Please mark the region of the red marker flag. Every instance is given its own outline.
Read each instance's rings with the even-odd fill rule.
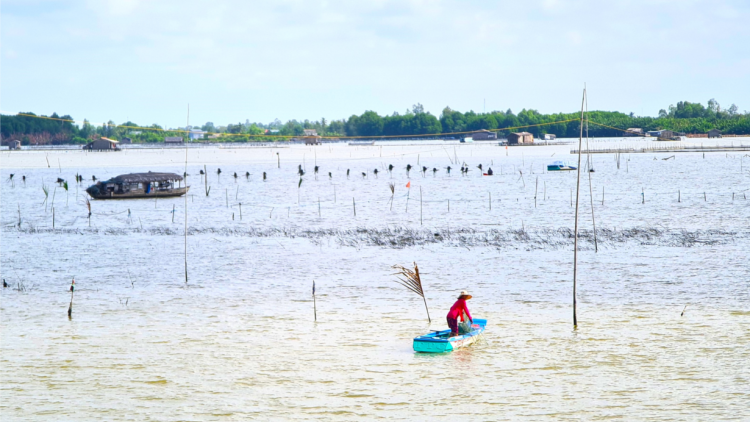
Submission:
[[[410,188],[410,181],[406,184],[406,188]]]

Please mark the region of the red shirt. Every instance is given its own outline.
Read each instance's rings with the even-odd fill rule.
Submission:
[[[450,309],[449,313],[447,314],[447,318],[456,319],[460,316],[462,321],[465,321],[464,316],[464,312],[468,317],[468,318],[473,320],[466,304],[466,299],[458,299]]]

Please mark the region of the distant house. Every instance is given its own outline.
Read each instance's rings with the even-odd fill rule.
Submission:
[[[189,138],[191,141],[194,140],[201,140],[207,132],[203,131],[199,129],[191,129],[189,133]]]
[[[708,131],[708,138],[721,138],[722,136],[721,131],[717,129],[712,129]]]
[[[166,137],[165,140],[165,144],[171,145],[175,145],[182,144],[183,142],[183,138],[181,137]]]
[[[484,129],[473,132],[470,136],[474,140],[496,140],[497,138],[497,133]]]
[[[115,151],[120,149],[117,147],[118,141],[103,137],[93,141],[82,147],[84,150],[95,151]]]
[[[656,130],[652,131],[648,131],[647,133],[647,136],[657,137],[660,136],[661,132],[660,130]]]
[[[320,145],[321,143],[320,141],[321,137],[319,136],[307,136],[303,138],[305,142],[305,145]]]
[[[511,145],[525,144],[529,144],[533,143],[533,135],[528,132],[520,132],[516,133],[511,133],[507,136],[508,144]]]
[[[667,130],[661,130],[658,136],[661,139],[672,139],[675,137],[675,133],[673,131]]]
[[[552,134],[544,134],[544,140],[554,140],[556,139],[556,135]]]
[[[123,137],[121,141],[119,142],[122,144],[132,144],[132,138],[128,137]]]
[[[644,136],[644,132],[642,128],[628,128],[626,134],[625,132],[625,136]]]
[[[14,150],[21,149],[21,141],[19,140],[12,140],[8,142],[8,146],[10,150]]]
[[[304,129],[304,136],[317,136],[317,131],[314,129]]]
[[[266,129],[265,134],[269,135],[278,134],[279,132],[279,130],[277,129]]]

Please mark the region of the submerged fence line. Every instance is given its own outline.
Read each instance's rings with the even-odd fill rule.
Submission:
[[[189,228],[188,235],[212,235],[260,238],[298,238],[310,240],[314,242],[335,239],[340,246],[375,246],[391,248],[400,248],[433,244],[444,244],[457,247],[509,247],[521,245],[531,248],[544,249],[570,247],[573,243],[573,230],[567,227],[557,228],[530,227],[480,230],[472,228],[440,228],[434,229],[399,227],[372,228],[364,227],[349,229],[305,229],[292,227],[272,228]],[[750,239],[750,231],[743,232],[718,229],[694,230],[647,227],[597,228],[596,234],[599,245],[613,247],[626,244],[686,247],[729,244],[739,239]],[[23,228],[6,229],[2,231],[29,234],[85,235],[128,235],[136,233],[153,235],[182,236],[184,230],[168,227],[146,228],[111,228],[103,229],[93,228],[55,229]],[[594,231],[580,228],[578,238],[585,248],[594,248]]]

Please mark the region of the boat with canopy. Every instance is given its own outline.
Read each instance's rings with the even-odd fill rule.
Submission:
[[[547,166],[547,170],[550,171],[570,171],[575,170],[578,168],[577,167],[562,161],[556,161],[551,164]]]
[[[172,197],[182,196],[188,192],[190,186],[181,186],[184,177],[174,173],[148,172],[146,173],[135,173],[120,175],[108,180],[98,182],[85,190],[92,198],[99,199],[124,199],[139,198]]]

